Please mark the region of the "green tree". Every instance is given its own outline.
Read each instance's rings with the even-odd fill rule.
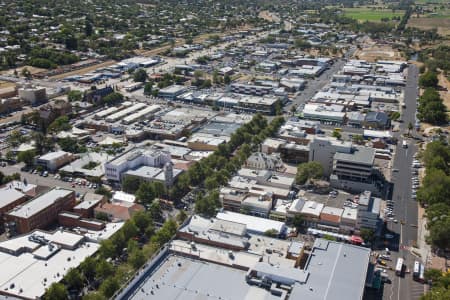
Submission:
[[[141,184],[141,180],[139,178],[132,176],[125,176],[122,182],[122,188],[125,192],[133,194],[136,193],[139,188]]]
[[[109,298],[113,296],[116,291],[120,288],[119,280],[115,277],[108,277],[110,278],[106,278],[102,283],[99,288],[99,290],[105,297]]]
[[[83,260],[83,261],[80,265],[80,269],[86,279],[89,281],[94,279],[96,270],[96,266],[97,262],[92,256],[88,256],[87,258]]]
[[[138,229],[136,225],[130,220],[126,222],[125,223],[122,227],[121,230],[123,233],[126,241],[132,238],[137,236],[138,232]]]
[[[107,298],[105,296],[98,292],[92,292],[83,296],[82,300],[107,300]]]
[[[297,229],[298,232],[303,226],[304,224],[304,218],[300,215],[297,214],[293,217],[292,222],[293,226]]]
[[[188,217],[187,213],[183,210],[180,210],[176,217],[177,222],[178,224],[182,224]]]
[[[105,258],[105,259],[114,257],[115,255],[115,246],[111,240],[112,239],[107,239],[102,241],[101,240],[99,251],[101,257]]]
[[[49,300],[67,300],[68,298],[68,293],[66,287],[61,283],[56,282],[52,284],[51,284],[49,288],[47,289],[45,294],[44,299]]]
[[[61,131],[66,131],[71,129],[72,127],[67,116],[61,116],[54,120],[49,126],[47,130],[50,132],[57,133]]]
[[[444,203],[450,206],[450,189],[448,188],[450,185],[450,176],[447,176],[444,171],[437,169],[431,169],[427,170],[427,174],[424,178],[422,186],[419,189],[417,193],[417,197],[420,202],[430,205],[438,203]]]
[[[64,277],[64,281],[70,291],[72,289],[79,290],[83,287],[83,278],[79,271],[75,268],[71,268],[68,272]]]
[[[68,94],[68,101],[72,102],[77,101],[81,101],[83,98],[83,93],[81,91],[77,90],[70,90]]]
[[[162,221],[163,219],[163,215],[161,206],[159,202],[160,201],[155,201],[153,202],[152,202],[148,210],[153,220],[158,221]]]
[[[338,139],[340,139],[342,136],[339,130],[334,129],[332,133],[332,137],[334,137]]]
[[[153,186],[150,182],[142,182],[137,190],[135,194],[136,198],[140,203],[147,204],[151,204],[152,202],[155,198],[155,194]]]
[[[107,277],[111,276],[114,272],[114,268],[111,263],[110,263],[103,259],[100,259],[97,264],[95,270],[96,278],[101,279],[107,278]]]
[[[119,103],[123,101],[124,98],[122,94],[117,92],[114,92],[110,94],[104,97],[103,96],[102,102],[105,104],[110,105],[114,105]]]
[[[153,83],[154,82],[147,82],[146,84],[145,82],[144,91],[144,95],[152,95]]]
[[[24,67],[21,71],[21,75],[25,78],[27,79],[31,79],[32,77],[31,72],[27,69],[29,68]]]
[[[136,82],[145,82],[147,80],[148,76],[148,75],[145,69],[141,68],[140,68],[136,70],[133,75],[133,80]]]
[[[24,163],[28,166],[30,166],[34,164],[34,158],[36,157],[36,153],[35,150],[30,150],[21,152],[17,155],[17,160]]]
[[[134,269],[138,269],[139,268],[144,264],[146,260],[145,255],[144,255],[142,250],[136,249],[129,255],[128,261],[130,262]]]
[[[437,87],[438,83],[438,78],[436,73],[435,72],[427,71],[419,77],[419,85],[423,88],[433,87]]]
[[[356,134],[357,135],[353,135],[352,140],[355,143],[360,145],[364,143],[364,139],[362,135]]]
[[[275,229],[270,229],[264,232],[265,237],[266,236],[275,238],[278,237],[278,231]]]
[[[360,234],[364,241],[372,241],[373,237],[374,239],[374,234],[373,230],[365,228],[362,228],[360,232]]]
[[[138,211],[133,215],[132,219],[134,223],[137,227],[142,234],[145,230],[152,222],[151,216],[147,213],[143,211]]]
[[[229,75],[227,74],[225,74],[224,77],[224,83],[227,84],[227,85],[231,83],[231,79]]]
[[[165,185],[161,182],[155,181],[156,182],[152,182],[153,190],[156,198],[160,198],[166,194],[166,189]]]
[[[323,167],[320,163],[315,161],[310,161],[312,162],[303,163],[298,166],[297,171],[296,180],[297,184],[305,184],[308,180],[313,179],[320,179],[323,175],[323,171],[324,173]]]

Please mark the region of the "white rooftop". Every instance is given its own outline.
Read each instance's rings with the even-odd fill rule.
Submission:
[[[62,189],[58,188],[55,188],[46,193],[43,194],[26,203],[23,205],[16,208],[9,213],[9,215],[18,217],[25,218],[29,217],[43,210],[53,204],[57,200],[63,197],[67,196],[74,192],[71,190]]]
[[[282,222],[251,216],[233,212],[225,211],[223,212],[219,212],[216,217],[218,219],[239,223],[245,224],[247,226],[247,230],[255,232],[263,233],[269,230],[275,229],[279,233],[283,233],[286,229],[285,224]]]

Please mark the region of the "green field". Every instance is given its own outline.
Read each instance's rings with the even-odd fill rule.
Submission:
[[[344,11],[345,15],[361,22],[367,21],[378,22],[382,20],[380,19],[387,18],[392,19],[392,17],[401,17],[404,15],[404,11],[400,10],[393,11],[388,9],[382,9],[362,8],[345,8]]]

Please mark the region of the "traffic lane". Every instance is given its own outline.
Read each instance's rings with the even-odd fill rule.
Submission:
[[[339,71],[343,66],[345,62],[342,60],[337,60],[334,64],[330,66],[330,68],[325,70],[320,76],[312,80],[308,80],[306,85],[303,91],[301,91],[299,95],[294,98],[290,104],[285,107],[288,109],[294,105],[298,106],[306,102],[311,99],[314,95],[316,93],[321,89],[328,83],[330,82],[331,76]]]
[[[410,269],[414,260],[408,249],[402,246],[411,246],[412,241],[417,239],[417,229],[410,226],[411,222],[417,223],[417,204],[411,201],[411,180],[412,176],[411,165],[414,153],[418,150],[414,143],[410,143],[407,149],[397,147],[394,165],[399,171],[395,181],[393,196],[395,203],[394,209],[397,219],[404,220],[404,225],[400,223],[396,224],[394,223],[390,224],[390,229],[400,234],[399,246],[400,246],[399,252],[394,254],[396,258],[401,257],[405,258],[405,265]],[[401,130],[399,134],[404,133],[407,128],[407,123],[415,121],[415,102],[417,90],[416,85],[416,68],[412,67],[408,77],[405,93],[405,99],[408,104],[404,112],[404,122],[400,127]],[[404,279],[398,278],[394,283],[389,299],[412,299],[411,288],[414,284],[410,275]]]

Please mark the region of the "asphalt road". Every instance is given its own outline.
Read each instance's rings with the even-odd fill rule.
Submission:
[[[412,270],[414,262],[417,258],[410,253],[409,249],[417,239],[418,230],[416,226],[418,221],[418,209],[417,202],[411,198],[412,186],[412,171],[411,167],[413,159],[413,155],[417,152],[418,148],[413,139],[407,139],[408,145],[406,149],[401,146],[402,140],[401,134],[408,132],[407,126],[409,122],[415,124],[416,99],[418,95],[417,83],[418,79],[418,70],[416,66],[410,64],[405,92],[406,109],[404,109],[402,118],[404,122],[400,124],[400,131],[394,134],[399,138],[399,143],[395,155],[394,168],[400,170],[393,176],[394,189],[393,187],[392,199],[395,203],[394,208],[395,218],[400,221],[397,224],[392,222],[388,222],[388,229],[396,234],[396,238],[389,247],[399,251],[392,252],[392,264],[395,268],[395,264],[398,257],[404,257],[406,268]],[[398,300],[402,299],[407,300],[419,299],[425,290],[423,285],[412,280],[412,274],[408,273],[403,277],[395,276],[392,271],[390,275],[393,284],[386,284],[384,290],[383,299]],[[405,223],[401,224],[402,219]]]
[[[346,61],[339,59],[328,69],[323,72],[320,76],[316,78],[311,80],[307,80],[307,83],[303,91],[300,92],[289,104],[284,107],[285,111],[290,111],[291,107],[295,105],[297,108],[304,104],[308,101],[323,87],[328,83],[329,83],[332,76],[342,69],[342,68]]]

